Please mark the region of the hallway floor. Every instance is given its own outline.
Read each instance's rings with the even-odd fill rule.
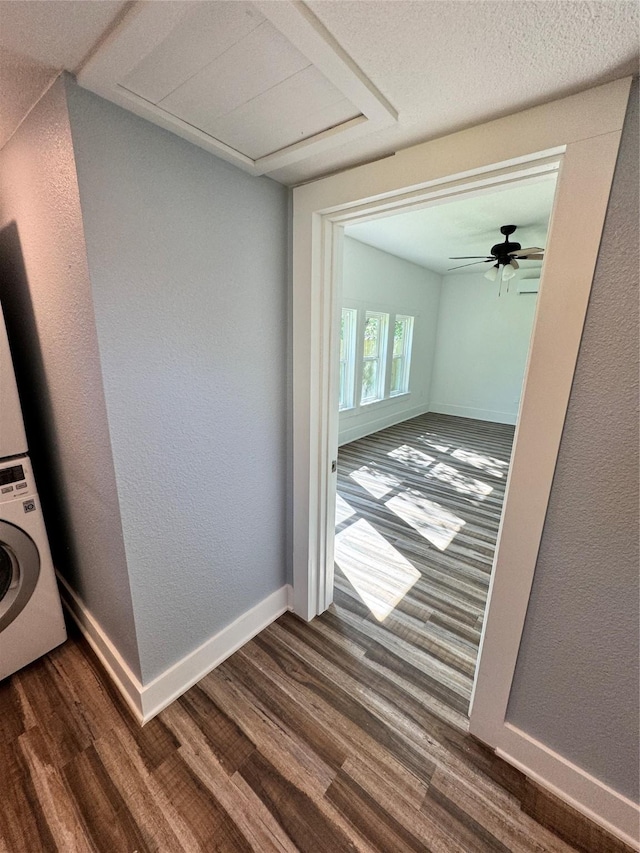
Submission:
[[[11,853],[98,851],[102,853],[210,853],[214,851],[312,851],[316,853],[351,851],[478,853],[492,851],[630,853],[628,849],[542,791],[443,716],[424,681],[407,665],[397,671],[398,660],[340,607],[306,625],[288,613],[141,729],[113,690],[84,641],[76,638],[0,684],[0,759],[4,798],[0,814],[0,852]],[[567,844],[535,818],[573,840]]]
[[[83,639],[75,638],[0,684],[0,764],[3,782],[0,834],[0,853],[77,853],[210,853],[214,851],[267,851],[474,853],[514,851],[521,853],[622,853],[628,849],[532,783],[467,734],[465,708],[491,550],[483,532],[496,511],[497,488],[478,503],[446,504],[443,494],[432,501],[464,521],[444,551],[435,546],[441,562],[452,547],[472,556],[465,572],[469,589],[462,597],[442,580],[446,561],[433,566],[431,593],[418,579],[405,594],[379,586],[366,594],[379,617],[395,601],[388,626],[375,617],[344,576],[332,609],[308,624],[287,613],[141,729],[133,720]],[[458,523],[432,507],[431,521],[421,527],[443,545]],[[428,546],[397,537],[393,542],[407,562]],[[415,622],[428,611],[430,627],[423,644],[415,642]],[[412,482],[386,495],[388,501],[422,485],[416,472]],[[494,485],[486,469],[464,470],[467,478]],[[391,505],[418,523],[408,507],[397,501]],[[340,456],[343,475],[351,465],[346,449]],[[357,494],[345,491],[343,499],[355,508]],[[501,459],[497,446],[492,446],[493,468]],[[419,452],[433,456],[433,448],[423,442]],[[388,522],[370,524],[389,535]],[[449,680],[434,679],[440,667]],[[417,432],[410,446],[418,448]]]

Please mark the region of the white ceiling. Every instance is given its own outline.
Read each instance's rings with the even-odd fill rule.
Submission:
[[[484,0],[308,0],[307,6],[368,80],[399,114],[398,121],[372,133],[351,139],[348,143],[294,162],[270,172],[270,177],[291,185],[381,156],[422,141],[638,71],[639,5],[633,0],[568,1],[564,0]],[[32,0],[26,2],[0,1],[0,145],[5,141],[59,69],[77,71],[130,4],[105,0]],[[265,134],[278,124],[278,117],[266,111],[263,118]],[[168,0],[162,7],[188,7],[188,0]],[[259,139],[260,127],[252,131]]]
[[[492,246],[505,240],[499,229],[504,224],[517,224],[517,230],[510,240],[519,242],[523,248],[535,246],[545,247],[557,176],[553,174],[517,185],[495,190],[488,190],[456,200],[345,227],[345,235],[441,274],[445,274],[454,266],[473,263],[469,260],[449,260],[453,256],[488,256]],[[538,277],[542,261],[524,261],[520,262],[519,278]],[[458,269],[457,273],[486,272],[490,265],[481,264]]]
[[[12,0],[0,0],[0,148],[5,143],[17,126],[60,70],[76,71],[93,48],[127,4],[122,0],[99,0],[31,0],[27,2]]]
[[[260,158],[358,115],[360,111],[271,23],[249,1],[235,0],[227,3],[192,2],[189,12],[162,42],[157,46],[123,78],[120,85],[171,115],[204,132],[252,159]]]

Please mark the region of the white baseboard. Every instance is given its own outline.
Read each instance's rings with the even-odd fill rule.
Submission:
[[[289,609],[290,593],[289,585],[285,585],[268,596],[233,622],[143,687],[143,722],[147,722],[256,635]]]
[[[377,417],[364,420],[355,417],[352,426],[347,420],[339,431],[338,444],[341,446],[377,432],[381,430],[426,413],[430,410],[429,404],[424,404],[400,411],[382,411]]]
[[[517,420],[517,412],[513,413],[454,405],[444,403],[434,402],[429,405],[429,412],[445,414],[478,420],[515,425]]]
[[[142,724],[144,720],[142,697],[143,688],[141,682],[124,660],[106,633],[71,588],[63,576],[57,573],[57,577],[60,587],[62,603],[97,656],[137,720]]]
[[[142,725],[150,720],[177,698],[291,607],[292,592],[290,585],[285,585],[271,594],[144,686],[123,659],[105,632],[62,577],[58,576],[61,584],[62,600],[67,610],[98,657],[134,715]]]
[[[640,850],[640,807],[635,803],[556,752],[509,723],[505,723],[502,732],[502,745],[496,748],[496,754],[520,770],[529,778],[630,846],[634,850]]]

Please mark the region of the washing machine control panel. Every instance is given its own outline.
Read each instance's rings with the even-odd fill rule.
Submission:
[[[0,503],[7,501],[16,499],[35,492],[35,486],[29,460],[25,457],[21,457],[16,459],[0,461]]]

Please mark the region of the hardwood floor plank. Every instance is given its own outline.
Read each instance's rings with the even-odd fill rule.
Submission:
[[[437,771],[423,803],[423,811],[429,811],[433,800],[440,805],[448,801],[450,807],[446,809],[459,818],[464,814],[471,827],[478,825],[493,838],[509,850],[516,850],[525,853],[539,852],[541,841],[546,845],[543,849],[557,853],[568,853],[568,848],[559,837],[550,833],[547,838],[543,828],[534,833],[528,818],[521,810],[518,802],[484,796],[476,778],[471,782],[454,774]]]
[[[184,701],[173,703],[166,713],[167,723],[181,743],[178,754],[234,822],[253,849],[269,851],[282,851],[290,849],[288,837],[277,828],[274,832],[274,823],[268,810],[249,788],[237,785],[238,774],[237,770],[256,749],[251,743],[251,749],[240,749],[242,761],[223,762],[209,749],[209,734],[201,729]]]
[[[275,718],[286,725],[289,731],[305,732],[305,739],[316,754],[328,767],[337,772],[347,758],[349,751],[335,737],[332,732],[317,724],[317,720],[311,711],[288,701],[274,683],[265,677],[264,673],[245,657],[236,654],[232,659],[226,662],[226,668]]]
[[[129,850],[141,853],[150,853],[153,849],[152,839],[145,837],[144,829],[136,823],[121,795],[111,780],[93,744],[92,745],[63,765],[62,771],[67,785],[77,805],[79,813],[83,815],[83,824],[96,849],[102,853],[117,850]]]
[[[597,850],[601,853],[628,853],[629,849],[627,845],[609,835],[604,829],[584,819],[580,814],[549,792],[545,791],[530,780],[526,780],[523,801],[523,810],[539,823],[555,832],[565,841],[584,853]]]
[[[62,645],[47,658],[46,668],[60,683],[62,692],[68,697],[68,703],[77,726],[88,733],[90,739],[94,740],[102,735],[106,727],[118,733],[128,730],[134,737],[146,766],[151,770],[164,761],[169,753],[177,749],[178,744],[160,718],[155,718],[141,728],[112,685],[104,680],[98,660],[89,648],[82,658],[69,654],[69,645]]]
[[[28,666],[21,680],[25,690],[31,697],[31,706],[35,713],[38,724],[56,767],[61,767],[80,754],[91,745],[91,734],[84,723],[74,712],[74,704],[70,697],[62,691],[61,681],[52,674],[50,667],[46,665],[38,668]]]
[[[53,765],[50,752],[39,728],[34,726],[19,738],[19,747],[32,780],[39,807],[55,845],[55,849],[64,850],[73,850],[79,853],[95,853],[96,849],[84,827],[83,819],[61,775]]]
[[[298,850],[304,853],[324,853],[329,850],[339,853],[364,849],[354,838],[347,835],[338,824],[330,820],[317,803],[302,790],[285,778],[259,753],[255,753],[246,760],[239,772],[247,783],[267,806],[290,837]]]
[[[251,847],[248,841],[234,824],[219,802],[178,753],[172,753],[170,757],[152,772],[154,777],[165,791],[172,791],[172,800],[176,809],[182,816],[195,838],[196,845],[193,849],[193,853],[208,853],[208,851],[250,851]]]
[[[111,780],[123,801],[127,804],[129,812],[145,838],[149,849],[161,853],[165,851],[178,851],[188,853],[189,847],[180,842],[177,832],[179,824],[174,831],[162,802],[158,802],[150,785],[148,772],[137,767],[116,733],[112,732],[96,740],[94,744],[97,753]]]
[[[224,672],[210,674],[203,682],[203,689],[215,702],[224,706],[233,720],[257,746],[259,750],[281,774],[314,795],[321,796],[333,779],[334,771],[322,761],[298,733],[292,733],[279,720],[276,724],[269,713],[253,695],[234,679],[229,679]]]
[[[118,755],[126,754],[129,764],[123,763],[120,772],[134,774],[137,779],[137,784],[142,788],[141,799],[146,799],[147,790],[153,804],[148,814],[153,815],[157,809],[161,811],[178,841],[176,853],[198,851],[199,843],[193,830],[176,804],[173,797],[174,791],[170,788],[165,788],[162,783],[154,774],[144,756],[145,747],[140,745],[128,729],[124,728],[117,731],[104,731],[104,737],[96,742],[96,747],[103,762],[116,782],[118,773],[112,771],[112,761],[119,762]],[[166,848],[167,853],[174,853],[174,849],[169,843]],[[173,749],[167,753],[166,759],[178,752]],[[111,748],[115,754],[112,760]],[[147,819],[146,814],[142,820]]]
[[[39,802],[33,777],[20,749],[18,739],[8,741],[0,740],[0,764],[3,780],[3,797],[0,812],[0,837],[7,853],[18,851],[22,853],[48,853],[57,849],[54,838],[49,828],[46,815]]]
[[[340,772],[328,789],[325,796],[373,846],[377,850],[393,850],[399,853],[423,853],[430,849],[402,824],[391,816],[381,805],[346,773]]]
[[[425,789],[424,781],[409,770],[383,745],[364,728],[340,712],[330,701],[326,701],[312,689],[304,686],[297,677],[289,675],[288,667],[273,666],[273,658],[256,646],[255,640],[241,651],[255,662],[280,689],[289,702],[305,706],[313,711],[317,725],[332,733],[337,742],[351,754],[357,754],[374,766],[384,765],[387,773],[391,775],[397,788],[406,792],[409,799],[412,792],[423,794]]]
[[[193,722],[193,726],[204,736],[209,749],[229,775],[233,774],[256,748],[252,740],[244,734],[241,728],[222,711],[200,687],[196,686],[180,699],[179,703]]]
[[[219,801],[227,811],[230,820],[253,850],[277,853],[289,852],[295,849],[287,836],[264,803],[249,786],[240,783],[242,778],[237,770],[232,777],[226,777],[205,752],[195,751],[190,747],[181,747],[180,754],[190,769]]]
[[[362,734],[366,732],[371,745],[381,746],[418,779],[428,779],[433,767],[428,758],[419,749],[415,747],[391,725],[376,714],[370,704],[360,701],[366,689],[363,685],[354,685],[348,677],[336,667],[332,667],[308,649],[302,652],[297,644],[292,648],[291,634],[285,642],[277,631],[280,626],[272,625],[268,639],[256,638],[255,643],[268,650],[291,672],[292,667],[300,672],[302,659],[314,665],[313,672],[308,664],[301,682],[329,703],[352,726],[357,726]],[[327,684],[332,684],[332,690],[327,690]],[[319,665],[320,673],[315,669]]]
[[[0,683],[0,741],[10,741],[15,739],[25,731],[28,725],[26,720],[20,693],[17,688],[18,682],[7,679]],[[31,720],[29,725],[34,725],[35,721]]]

